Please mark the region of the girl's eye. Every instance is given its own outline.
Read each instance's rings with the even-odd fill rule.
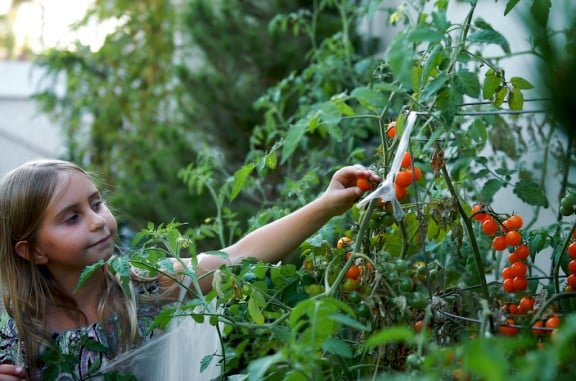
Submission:
[[[103,201],[101,200],[94,200],[96,201],[92,202],[92,209],[96,211],[99,210],[103,203]]]
[[[72,224],[76,223],[79,219],[79,215],[78,214],[74,214],[66,218],[65,222],[68,224]]]

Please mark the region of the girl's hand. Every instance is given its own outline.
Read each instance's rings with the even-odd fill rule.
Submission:
[[[321,198],[333,215],[337,215],[341,214],[350,208],[362,195],[365,192],[356,185],[358,178],[363,177],[378,184],[382,180],[374,172],[360,165],[346,166],[335,172],[328,187]]]
[[[25,370],[21,367],[11,364],[0,364],[0,381],[19,381],[26,380]]]

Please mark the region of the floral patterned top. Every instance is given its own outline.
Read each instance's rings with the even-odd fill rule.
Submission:
[[[115,330],[111,329],[112,335],[106,333],[103,326],[99,323],[94,323],[76,330],[71,330],[53,334],[53,338],[60,352],[59,356],[65,356],[69,359],[76,357],[77,361],[66,361],[66,364],[73,363],[73,367],[62,367],[51,368],[46,364],[37,378],[63,381],[74,380],[83,380],[98,374],[99,369],[113,359],[111,348],[118,348],[118,338],[114,336]],[[0,316],[0,363],[21,363],[21,357],[18,333],[14,319],[8,315],[4,310]],[[137,308],[138,326],[140,333],[145,341],[149,340],[152,334],[148,334],[151,324],[158,315],[161,309],[161,305],[157,303],[139,303]],[[158,295],[160,288],[158,282],[136,283],[134,288],[140,297]],[[115,324],[112,320],[110,324]]]

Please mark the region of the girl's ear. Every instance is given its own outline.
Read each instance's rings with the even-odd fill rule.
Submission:
[[[18,255],[28,261],[33,262],[37,264],[44,264],[47,262],[47,258],[41,253],[32,249],[31,244],[27,241],[18,241],[15,246],[15,250]]]

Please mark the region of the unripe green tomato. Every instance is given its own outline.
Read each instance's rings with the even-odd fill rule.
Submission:
[[[424,310],[428,303],[428,298],[421,292],[414,292],[409,299],[409,303],[412,308],[419,311]]]
[[[371,317],[371,311],[369,306],[364,302],[360,302],[357,308],[357,313],[359,317],[363,318],[367,318]]]
[[[358,285],[358,283],[353,279],[349,278],[345,278],[341,286],[342,290],[345,291],[353,291],[357,289]]]
[[[406,359],[406,362],[409,369],[420,369],[424,361],[424,360],[423,356],[421,356],[415,353],[411,353],[413,354],[408,355]]]
[[[407,261],[400,259],[399,259],[395,261],[396,272],[400,273],[404,273],[408,268],[408,266]]]
[[[574,206],[572,205],[561,205],[560,208],[560,214],[561,212],[562,216],[567,216],[565,217],[572,215],[574,212]]]
[[[400,284],[399,286],[400,290],[408,292],[408,291],[412,291],[414,287],[414,284],[412,279],[408,277],[404,277],[400,279]]]
[[[305,291],[308,295],[313,296],[320,294],[324,291],[324,287],[318,284],[312,284],[305,287]]]
[[[361,302],[362,300],[362,296],[358,291],[354,290],[355,291],[351,291],[347,296],[347,301],[354,305],[355,305]]]

